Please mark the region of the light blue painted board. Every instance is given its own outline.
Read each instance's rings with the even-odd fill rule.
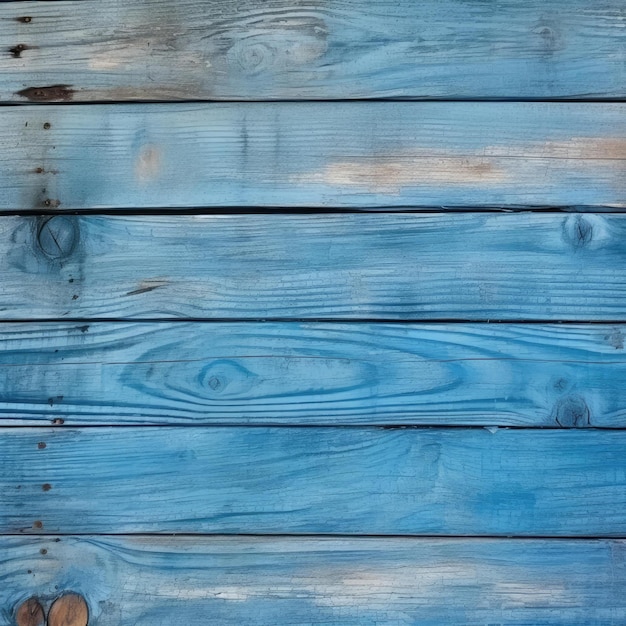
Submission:
[[[5,148],[0,156],[0,209],[15,210],[169,207],[342,207],[569,206],[625,208],[626,204],[626,104],[590,103],[351,102],[277,103],[87,105],[78,107],[60,105],[4,108],[0,121]]]
[[[4,429],[0,441],[2,508],[0,512],[0,533],[202,533],[418,535],[622,536],[626,533],[626,431],[568,430],[322,428],[150,427],[66,429],[52,428]]]
[[[5,217],[0,220],[0,317],[5,320],[56,318],[222,318],[263,319],[290,318],[426,320],[623,320],[626,309],[626,216],[528,213],[437,214],[218,215],[214,216],[56,216],[53,221],[32,217]]]
[[[624,4],[619,0],[591,3],[580,0],[504,0],[496,3],[456,0],[276,0],[270,3],[259,0],[99,0],[97,12],[89,2],[0,2],[0,37],[6,49],[0,60],[0,98],[4,101],[171,99],[304,99],[392,97],[403,98],[623,98],[626,94]]]
[[[566,325],[255,323],[55,323],[3,324],[0,328],[0,423],[7,425],[48,423],[83,424],[273,424],[285,425],[430,424],[626,428],[626,355],[624,351],[624,325]]]
[[[111,537],[9,538],[0,538],[0,575],[3,585],[0,626],[14,626],[12,611],[26,599],[35,595],[46,610],[58,595],[69,590],[83,595],[89,606],[90,622],[99,626],[157,626],[221,624],[226,626],[293,625],[401,625],[462,626],[484,624],[575,626],[616,626],[626,619],[626,546],[623,541],[579,541],[375,538],[145,537]]]

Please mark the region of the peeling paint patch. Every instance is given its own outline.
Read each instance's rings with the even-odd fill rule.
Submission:
[[[497,145],[487,146],[484,151],[485,156],[504,157],[535,158],[553,158],[591,160],[626,160],[626,139],[607,137],[574,137],[563,140],[552,140],[544,142],[526,143],[516,146]]]
[[[87,61],[89,69],[97,71],[105,71],[119,68],[120,66],[127,67],[137,63],[146,63],[149,59],[152,52],[152,46],[154,42],[148,38],[135,39],[132,43],[124,42],[112,42],[91,56]]]
[[[313,182],[337,186],[357,186],[375,192],[399,193],[403,188],[437,184],[442,185],[456,185],[497,184],[508,180],[509,176],[505,170],[495,164],[488,158],[477,156],[464,157],[447,155],[436,156],[430,155],[408,154],[388,157],[369,158],[331,163],[319,171],[291,177],[294,182],[307,183]]]
[[[157,179],[161,171],[162,163],[162,154],[160,149],[154,145],[144,145],[141,149],[135,163],[135,175],[138,181],[142,183],[147,183]]]
[[[514,145],[496,145],[478,146],[468,155],[420,149],[394,153],[365,155],[329,163],[320,169],[292,176],[290,180],[296,183],[316,183],[334,186],[359,187],[369,192],[390,193],[399,193],[405,188],[425,186],[485,186],[496,185],[519,180],[519,167],[524,166],[529,172],[528,177],[539,165],[533,165],[533,159],[556,159],[580,161],[580,165],[571,163],[567,166],[595,171],[594,161],[602,161],[597,165],[605,168],[611,160],[621,169],[626,158],[626,139],[587,137],[575,137],[563,140],[525,143]]]

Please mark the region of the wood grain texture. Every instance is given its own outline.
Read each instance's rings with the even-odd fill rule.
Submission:
[[[87,626],[89,619],[89,615],[88,606],[84,598],[78,594],[71,592],[64,593],[53,602],[48,613],[48,626]]]
[[[0,218],[0,317],[5,320],[71,318],[220,318],[265,319],[289,318],[427,320],[437,319],[504,320],[620,320],[626,307],[626,215],[504,214],[454,214],[376,214],[83,217],[65,215],[53,218],[9,217]]]
[[[15,608],[15,626],[44,626],[46,621],[43,607],[37,598],[33,597],[24,601]]]
[[[225,0],[100,0],[96,13],[89,2],[0,2],[0,39],[4,42],[0,62],[0,99],[7,101],[175,99],[303,99],[392,97],[409,98],[617,98],[626,96],[624,62],[626,56],[625,9],[620,0],[608,0],[592,5],[582,0],[552,0],[548,5],[540,0],[503,0],[495,7],[489,3],[463,0],[289,0],[244,0],[236,3]]]
[[[2,508],[0,512],[1,533],[195,533],[436,535],[621,536],[626,532],[626,431],[569,430],[322,428],[150,427],[65,429],[53,428],[4,429],[0,443]]]
[[[626,546],[623,541],[553,541],[531,540],[344,538],[109,537],[11,538],[0,538],[0,568],[5,606],[19,603],[26,593],[36,593],[46,605],[64,588],[79,590],[87,600],[94,625],[103,626],[156,626],[221,624],[235,626],[284,625],[393,625],[465,626],[473,624],[588,626],[616,626],[626,615]],[[8,611],[0,614],[0,626],[14,626]]]
[[[331,103],[276,103],[87,105],[78,107],[60,105],[7,107],[0,118],[4,149],[0,155],[0,209],[13,210],[185,207],[386,207],[531,206],[626,207],[626,104],[590,103],[352,102]]]
[[[497,425],[626,428],[626,355],[623,348],[626,327],[617,325],[357,324],[271,323],[57,323],[3,324],[0,329],[0,424],[50,424],[276,424],[329,425],[382,424]]]

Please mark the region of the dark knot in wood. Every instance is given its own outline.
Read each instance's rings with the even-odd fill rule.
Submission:
[[[72,100],[74,95],[74,91],[70,85],[51,85],[53,86],[35,87],[28,87],[16,93],[18,95],[30,101],[35,102],[68,101]]]
[[[581,215],[575,215],[567,218],[565,225],[565,235],[568,241],[576,248],[583,248],[589,245],[593,238],[593,226],[590,221]]]
[[[590,411],[587,404],[582,397],[575,395],[571,395],[559,400],[555,408],[555,418],[557,423],[562,427],[586,427],[590,425]]]
[[[74,249],[78,238],[78,227],[75,219],[69,216],[52,216],[44,219],[40,222],[37,232],[37,238],[39,246],[46,256],[53,259],[62,259],[68,257]]]
[[[13,57],[14,58],[21,58],[21,54],[26,50],[32,49],[31,48],[31,47],[24,44],[18,44],[9,49],[9,51]]]

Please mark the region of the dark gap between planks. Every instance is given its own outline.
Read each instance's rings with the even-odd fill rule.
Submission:
[[[229,539],[239,537],[264,539],[281,538],[301,538],[306,539],[325,538],[350,540],[355,539],[380,539],[387,540],[398,539],[447,541],[464,540],[473,540],[479,542],[485,540],[514,541],[526,541],[547,540],[567,542],[576,541],[596,541],[606,543],[617,542],[626,540],[626,536],[564,535],[464,535],[394,534],[374,534],[316,533],[312,534],[302,533],[270,533],[266,534],[244,533],[191,533],[187,532],[173,533],[126,532],[122,533],[54,533],[40,532],[36,533],[2,533],[0,537],[22,538],[26,537],[41,538],[104,537],[161,538],[165,539],[178,538],[196,538]]]
[[[611,98],[587,96],[581,97],[572,96],[559,98],[488,97],[484,98],[477,97],[469,98],[460,97],[456,98],[442,97],[395,97],[347,98],[317,98],[309,97],[305,100],[301,99],[278,98],[272,99],[211,99],[202,98],[194,99],[174,99],[170,100],[156,99],[102,100],[77,101],[55,100],[44,102],[34,100],[18,101],[8,101],[0,103],[0,107],[41,106],[73,106],[96,105],[157,104],[162,105],[183,104],[241,104],[288,103],[299,104],[311,102],[318,103],[344,103],[409,102],[420,103],[431,102],[448,103],[452,102],[467,103],[568,103],[592,104],[596,103],[617,104],[626,103],[626,98]],[[33,0],[10,0],[28,2]],[[58,0],[38,0],[52,2]]]
[[[530,205],[510,206],[430,206],[400,205],[391,207],[336,208],[320,207],[306,208],[273,206],[258,208],[237,207],[207,208],[172,207],[162,208],[135,208],[129,207],[110,209],[88,209],[50,210],[40,209],[35,212],[29,211],[0,209],[0,217],[16,217],[35,218],[41,216],[113,216],[197,216],[228,215],[232,216],[243,215],[299,215],[352,214],[356,215],[373,213],[382,215],[387,214],[440,214],[445,215],[452,214],[529,213],[555,214],[578,213],[585,214],[622,215],[626,212],[626,208],[587,206],[534,206]]]

